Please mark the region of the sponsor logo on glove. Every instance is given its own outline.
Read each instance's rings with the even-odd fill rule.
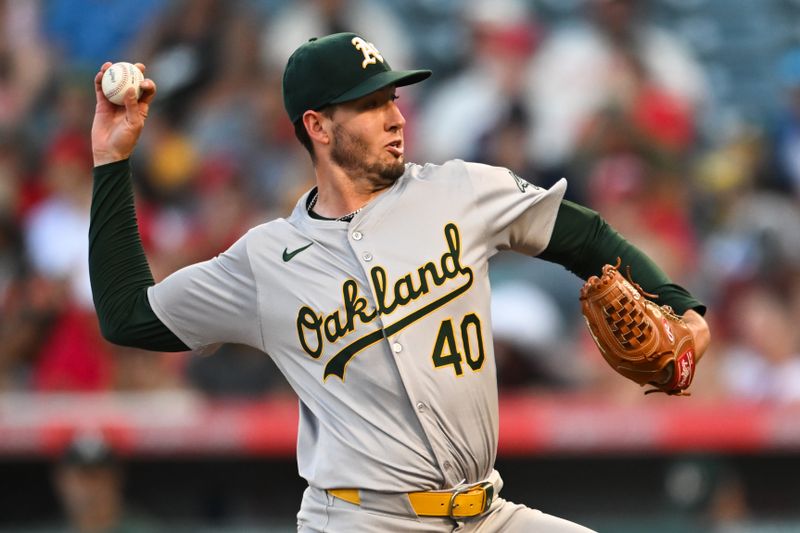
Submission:
[[[676,366],[678,373],[677,388],[682,389],[688,387],[694,372],[694,355],[693,350],[688,350],[678,358],[676,362]]]

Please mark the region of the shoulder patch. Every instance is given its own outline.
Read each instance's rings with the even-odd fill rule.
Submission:
[[[524,193],[526,192],[527,188],[533,186],[529,182],[520,177],[510,170],[507,171],[515,181],[520,191]],[[535,185],[534,188],[538,188]]]

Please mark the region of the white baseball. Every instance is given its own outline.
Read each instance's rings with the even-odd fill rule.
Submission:
[[[102,79],[102,90],[107,99],[113,103],[119,105],[124,105],[124,98],[129,88],[132,87],[136,90],[137,100],[141,95],[141,91],[140,84],[144,78],[143,74],[137,67],[130,63],[126,62],[118,62],[110,66],[105,72]]]

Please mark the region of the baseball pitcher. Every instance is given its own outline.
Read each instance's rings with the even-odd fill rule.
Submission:
[[[613,230],[594,212],[564,200],[565,179],[548,189],[537,188],[506,169],[455,160],[440,165],[408,163],[404,156],[404,119],[395,102],[398,88],[429,78],[430,70],[394,71],[375,45],[352,33],[341,33],[307,41],[290,57],[282,79],[285,108],[314,164],[317,185],[301,197],[290,216],[252,228],[224,253],[205,262],[191,265],[155,285],[138,236],[128,162],[144,124],[157,86],[145,78],[139,100],[131,89],[122,107],[105,100],[100,84],[106,63],[95,78],[97,105],[92,134],[95,169],[90,236],[90,269],[96,307],[104,336],[113,343],[164,351],[205,350],[221,343],[243,343],[262,351],[273,359],[299,397],[300,418],[297,451],[299,474],[309,482],[297,518],[301,532],[483,531],[488,532],[588,532],[585,527],[503,499],[501,475],[494,469],[498,436],[498,398],[492,345],[488,261],[497,252],[508,249],[560,263],[586,280],[617,259],[636,273],[638,285],[672,308],[691,331],[695,361],[703,355],[709,338],[702,305]],[[669,363],[651,377],[655,384],[672,380],[677,365]]]

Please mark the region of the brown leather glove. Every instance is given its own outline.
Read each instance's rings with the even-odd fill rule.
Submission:
[[[645,296],[656,297],[646,293],[636,284],[625,279],[618,271],[619,260],[617,266],[604,265],[601,277],[593,276],[588,279],[580,291],[580,299],[585,320],[595,342],[606,360],[614,370],[642,386],[651,385],[656,387],[645,392],[663,392],[669,394],[684,394],[691,383],[695,370],[695,357],[694,340],[691,332],[682,319],[675,314],[669,306],[660,306],[648,300]]]

